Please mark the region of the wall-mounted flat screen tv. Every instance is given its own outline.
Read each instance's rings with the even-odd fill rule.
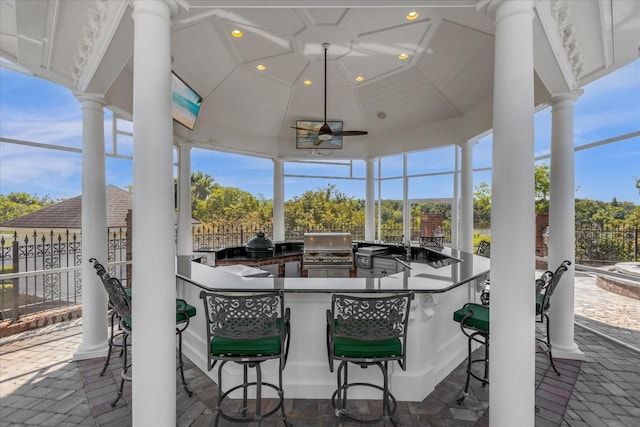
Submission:
[[[318,139],[318,131],[324,122],[320,121],[308,121],[298,120],[296,123],[296,128],[309,129],[307,130],[296,129],[296,147],[299,149],[342,149],[342,136],[333,136],[331,140],[323,141]],[[343,129],[343,121],[328,121],[327,123],[333,132],[342,131]]]
[[[187,128],[193,131],[202,103],[202,97],[197,93],[179,77],[174,73],[172,71],[172,112],[174,120]]]

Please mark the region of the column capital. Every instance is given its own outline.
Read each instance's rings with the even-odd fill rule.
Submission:
[[[555,94],[552,95],[548,103],[553,106],[559,103],[563,102],[568,101],[572,103],[576,101],[585,91],[582,89],[578,89],[573,91]]]
[[[170,20],[176,16],[177,16],[179,9],[179,4],[177,0],[157,0],[153,1],[143,0],[133,0],[132,3],[134,10],[133,15],[135,20],[135,14],[138,12],[143,12],[155,14],[162,18],[167,18]],[[163,13],[155,5],[163,5],[167,7],[167,11],[169,12],[169,16],[162,16],[161,13]]]
[[[534,10],[534,0],[482,0],[475,5],[477,10],[482,11],[497,21],[517,13],[530,13],[533,18]]]
[[[174,145],[178,147],[181,150],[185,149],[190,151],[193,147],[193,143],[192,145],[190,142],[182,140],[178,140],[180,141],[174,141]]]
[[[284,159],[280,158],[272,158],[274,165],[278,165],[279,166],[284,164]]]
[[[78,91],[73,91],[73,95],[82,103],[89,102],[94,102],[99,104],[104,107],[107,103],[105,98],[103,94],[94,93],[90,93]]]
[[[456,144],[463,149],[469,149],[478,144],[478,140],[476,139],[473,139],[471,140],[464,141],[462,142]]]

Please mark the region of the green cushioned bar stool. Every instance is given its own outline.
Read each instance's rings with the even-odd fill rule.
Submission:
[[[453,317],[454,321],[459,322],[461,330],[468,339],[467,375],[464,390],[459,398],[457,399],[458,403],[462,403],[468,395],[469,382],[471,377],[481,381],[482,385],[485,386],[489,383],[489,306],[472,303],[467,303],[460,309],[454,312]],[[472,344],[475,342],[484,346],[484,356],[480,358],[472,359]],[[472,370],[474,363],[484,363],[484,375],[481,376]]]
[[[336,294],[332,296],[331,310],[327,310],[327,347],[330,371],[333,372],[334,361],[340,361],[337,373],[337,388],[331,397],[337,419],[363,423],[391,422],[395,425],[399,425],[396,415],[397,406],[395,398],[389,389],[388,362],[397,361],[402,369],[406,370],[406,342],[408,322],[408,315],[413,297],[413,293],[403,293],[386,297],[359,297]],[[382,392],[382,414],[378,416],[368,416],[354,413],[348,406],[348,391],[350,387],[374,387]],[[375,365],[381,370],[383,378],[383,386],[367,382],[348,382],[348,366],[349,362],[364,368]]]
[[[179,370],[184,390],[190,396],[192,396],[192,392],[187,385],[184,374],[184,365],[182,351],[182,334],[184,330],[186,330],[190,323],[190,319],[196,315],[196,308],[182,299],[176,299],[176,334],[178,338],[178,365],[177,369]]]
[[[284,307],[284,295],[282,291],[253,295],[238,296],[202,291],[199,296],[203,301],[206,314],[208,370],[212,370],[218,361],[218,396],[215,421],[217,427],[220,418],[234,422],[256,422],[261,425],[262,420],[280,410],[283,423],[289,427],[284,407],[284,391],[282,385],[282,373],[285,367],[289,348],[290,330],[290,310]],[[228,361],[243,365],[243,382],[224,391],[222,380],[223,368]],[[261,363],[268,360],[279,360],[278,385],[262,381]],[[241,414],[232,413],[223,407],[230,398],[230,393],[242,388],[242,407]],[[276,391],[279,397],[277,404],[263,412],[262,397],[262,387],[268,387]],[[248,409],[248,390],[255,387],[255,408],[251,413]],[[248,372],[249,368],[255,368],[256,380],[250,382]]]
[[[122,327],[120,325],[120,319],[111,299],[110,297],[108,300],[108,305],[110,325],[110,332],[108,342],[108,350],[106,359],[99,376],[103,376],[109,366],[113,348],[118,347],[121,349],[120,354],[121,358],[124,352]],[[90,261],[94,263],[94,267],[96,270],[96,274],[101,278],[107,272],[103,265],[93,258]],[[124,290],[130,298],[131,296],[131,287],[124,287]],[[119,332],[116,332],[116,318],[118,321]]]
[[[552,347],[550,337],[550,326],[548,314],[551,306],[551,298],[562,276],[568,269],[571,264],[570,260],[564,260],[561,264],[554,272],[546,271],[540,278],[536,280],[536,323],[545,323],[546,329],[546,334],[545,338],[536,338],[538,343],[542,348],[541,352],[548,354],[551,365],[557,375],[561,375],[555,365],[552,353]]]
[[[131,331],[131,304],[132,288],[123,287],[120,281],[116,278],[110,277],[103,265],[94,258],[90,259],[108,294],[109,299],[108,305],[111,312],[110,316],[111,326],[111,335],[108,343],[109,347],[105,364],[100,374],[102,376],[109,365],[112,348],[117,345],[123,349],[121,353],[124,357],[122,379],[117,400],[113,402],[112,407],[116,404],[122,394],[125,380],[131,380],[127,372],[130,367],[127,351],[128,341]],[[182,332],[189,326],[190,318],[196,316],[196,308],[182,299],[176,299],[176,334],[178,338],[178,364],[177,368],[180,372],[182,383],[187,394],[191,397],[192,393],[188,387],[184,375],[182,351]],[[121,344],[115,343],[114,321],[117,317],[122,338]]]
[[[99,276],[108,295],[110,305],[116,313],[122,333],[123,363],[121,373],[121,380],[116,399],[110,404],[113,408],[121,397],[123,393],[124,385],[125,380],[131,381],[131,376],[127,373],[131,366],[128,355],[128,340],[131,333],[131,302],[130,293],[127,292],[118,279],[114,277],[110,277],[105,268],[94,258],[88,260],[93,263],[97,273]]]

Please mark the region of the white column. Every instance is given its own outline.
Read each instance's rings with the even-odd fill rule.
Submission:
[[[409,187],[408,174],[407,155],[406,152],[403,156],[403,229],[404,241],[410,242],[411,237],[411,216],[409,198]]]
[[[492,427],[533,427],[535,416],[535,310],[534,197],[533,20],[533,0],[510,1],[490,2],[488,7],[495,17],[494,99],[493,113],[494,133],[493,142],[491,280],[490,343],[490,423]]]
[[[107,339],[107,294],[89,259],[95,258],[106,267],[108,261],[107,257],[108,241],[105,172],[104,115],[104,98],[98,95],[84,94],[75,94],[82,105],[83,118],[82,173],[82,250],[83,254],[82,265],[82,341],[74,355],[75,360],[87,359],[105,356],[108,350]]]
[[[133,426],[175,426],[176,414],[175,266],[173,156],[173,128],[171,106],[171,67],[170,22],[171,12],[178,12],[174,2],[134,0],[134,34],[133,125],[134,140],[133,195],[133,302],[132,318],[133,390],[132,421]]]
[[[191,160],[190,156],[191,148],[185,144],[180,144],[179,149],[178,180],[178,207],[177,230],[177,251],[178,255],[193,255],[192,227],[191,221],[192,215],[191,171]]]
[[[273,240],[277,242],[281,242],[285,240],[285,222],[284,199],[284,173],[283,160],[274,158],[273,161],[274,167],[273,216]]]
[[[560,282],[553,295],[550,316],[550,328],[553,357],[584,360],[584,356],[574,341],[574,332],[575,224],[574,143],[574,103],[583,92],[579,90],[569,93],[555,96],[551,99],[552,111],[552,123],[550,173],[549,234],[549,269],[554,270],[565,260],[571,261],[572,265],[563,275]]]
[[[365,198],[365,241],[375,241],[375,183],[374,164],[375,160],[371,158],[365,159],[366,165]]]
[[[451,228],[450,232],[451,236],[451,247],[454,249],[460,249],[460,240],[459,236],[460,228],[460,162],[459,147],[454,145],[454,163],[453,186],[453,192],[451,220]]]
[[[469,141],[464,143],[460,144],[461,150],[461,166],[460,189],[460,230],[459,232],[460,250],[468,252],[473,252],[473,226],[474,222],[473,201],[473,147],[478,141]]]

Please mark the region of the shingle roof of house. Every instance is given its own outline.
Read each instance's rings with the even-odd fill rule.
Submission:
[[[29,214],[0,223],[0,226],[7,228],[55,228],[80,229],[82,216],[81,207],[82,196],[81,195],[63,201]],[[127,213],[132,205],[132,193],[112,185],[107,185],[106,189],[107,205],[107,227],[125,227]]]

